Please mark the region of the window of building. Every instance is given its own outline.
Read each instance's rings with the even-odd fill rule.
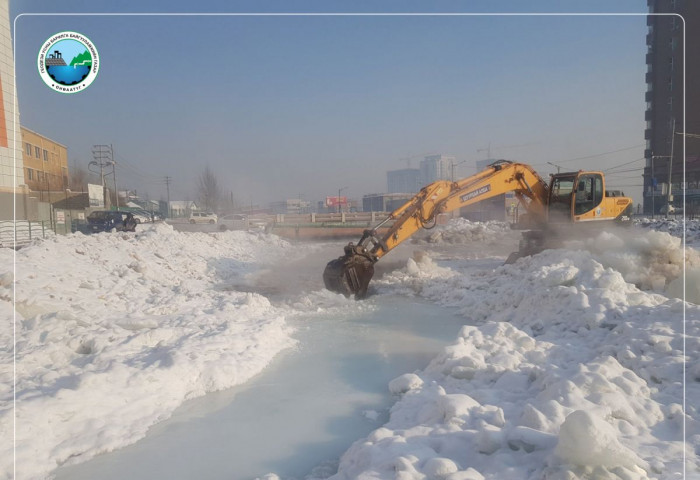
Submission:
[[[37,171],[37,179],[38,181],[42,181],[44,177],[44,175],[42,171]]]
[[[35,147],[35,157],[39,159],[41,158],[41,151],[40,147],[36,146]]]
[[[43,152],[44,161],[47,161],[48,163],[48,153],[49,153],[48,151],[44,149]]]
[[[26,154],[31,157],[32,151],[32,146],[29,142],[25,143],[26,149]]]
[[[29,168],[27,168],[27,180],[33,180],[33,169]]]

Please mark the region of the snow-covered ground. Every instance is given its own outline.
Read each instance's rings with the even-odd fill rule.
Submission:
[[[667,233],[639,229],[601,233],[597,237],[569,244],[569,250],[551,250],[475,276],[461,274],[459,269],[439,265],[427,255],[409,261],[406,267],[377,281],[380,291],[420,296],[447,305],[459,306],[464,317],[478,326],[464,326],[456,343],[446,348],[426,369],[400,376],[388,386],[399,397],[388,423],[351,447],[341,461],[336,479],[467,479],[682,478],[682,474],[699,475],[700,427],[697,414],[700,397],[700,308],[672,297],[682,295],[683,254],[680,239]],[[466,240],[473,237],[474,226],[463,220],[448,226],[450,243],[464,230]],[[686,251],[686,265],[690,270],[700,264],[696,250]],[[486,239],[499,230],[481,224]],[[700,302],[696,285],[689,285],[693,302]]]
[[[290,245],[276,237],[235,232],[208,234],[179,234],[166,224],[139,227],[139,233],[57,236],[21,249],[16,254],[16,278],[12,274],[13,250],[0,249],[3,325],[0,364],[0,428],[4,440],[0,454],[0,478],[13,478],[13,424],[12,287],[14,278],[16,323],[16,478],[40,478],[67,460],[80,460],[127,445],[143,437],[149,427],[164,419],[185,400],[245,382],[263,369],[277,353],[293,344],[283,313],[261,295],[222,288],[281,258],[290,251]]]
[[[396,377],[387,387],[397,396],[387,423],[351,446],[341,459],[335,479],[467,479],[680,478],[685,466],[689,478],[699,474],[700,430],[697,417],[700,394],[700,322],[697,250],[681,248],[678,230],[668,223],[641,225],[624,232],[610,231],[506,265],[477,272],[467,266],[512,234],[503,224],[456,221],[419,238],[415,256],[373,280],[372,290],[378,301],[386,294],[416,297],[457,308],[466,321],[457,339],[423,369]],[[74,235],[39,241],[16,252],[16,275],[12,275],[13,250],[0,250],[2,308],[6,319],[2,333],[0,427],[4,440],[0,466],[3,478],[13,478],[13,394],[12,315],[16,314],[16,478],[44,478],[59,465],[79,461],[136,442],[154,424],[167,418],[185,400],[246,382],[295,341],[288,317],[296,312],[353,308],[354,302],[318,289],[278,303],[242,287],[248,278],[272,270],[277,262],[298,257],[299,249],[273,236],[233,232],[205,234],[175,232],[166,225],[155,225],[133,234]],[[463,252],[444,254],[440,245],[463,245]],[[681,302],[685,271],[688,303]],[[691,221],[687,231],[699,230]]]

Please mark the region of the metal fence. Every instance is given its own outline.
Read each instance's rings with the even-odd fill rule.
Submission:
[[[50,227],[50,222],[46,221],[8,220],[10,221],[0,221],[0,247],[5,248],[18,248],[29,244],[33,239],[40,238],[45,238],[56,234]]]

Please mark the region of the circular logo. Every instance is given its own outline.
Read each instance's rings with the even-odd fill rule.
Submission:
[[[64,31],[54,35],[44,42],[39,52],[38,59],[38,68],[40,76],[47,86],[58,92],[69,94],[80,92],[89,86],[95,79],[99,70],[99,58],[97,50],[92,42],[85,36],[79,33],[70,31]]]

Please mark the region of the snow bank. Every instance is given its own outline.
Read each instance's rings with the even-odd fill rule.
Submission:
[[[491,243],[499,241],[506,234],[510,234],[512,231],[507,223],[495,221],[479,222],[475,222],[462,218],[451,219],[445,226],[439,226],[433,230],[426,230],[417,233],[415,243],[422,244],[459,244],[482,243]]]
[[[622,274],[626,281],[634,284],[641,289],[663,292],[673,280],[682,277],[684,264],[688,268],[700,268],[700,255],[697,250],[690,248],[683,249],[681,239],[665,232],[655,231],[640,231],[636,229],[618,229],[601,233],[594,237],[577,242],[566,242],[566,248],[584,249],[592,253],[594,259],[607,267],[611,267]]]
[[[17,479],[43,478],[49,471],[66,462],[74,462],[130,444],[143,437],[150,425],[165,419],[185,400],[241,383],[262,370],[279,351],[294,345],[282,314],[261,294],[237,292],[230,288],[261,265],[279,260],[291,247],[279,237],[241,232],[201,233],[178,233],[166,224],[139,227],[138,232],[61,236],[37,242],[17,252],[16,287],[16,451]],[[5,438],[13,438],[12,397],[13,369],[12,344],[12,250],[1,251],[0,293],[5,329],[1,332],[0,373],[0,430]],[[0,478],[12,478],[12,442],[3,444],[0,454]]]
[[[700,220],[694,219],[684,219],[679,217],[677,218],[654,218],[656,219],[645,218],[635,221],[635,225],[639,228],[643,228],[651,230],[666,232],[676,237],[683,237],[685,232],[687,245],[693,245],[700,244]]]
[[[685,447],[689,471],[697,473],[700,436],[697,401],[689,401],[683,413],[683,375],[685,359],[688,400],[700,398],[700,307],[635,287],[621,272],[603,265],[596,254],[587,251],[551,250],[487,272],[471,273],[453,269],[448,276],[426,257],[377,281],[379,291],[417,295],[458,308],[470,326],[463,326],[456,343],[448,347],[422,371],[391,381],[390,390],[400,395],[387,424],[356,443],[342,457],[336,479],[541,479],[604,478],[616,479],[679,478]],[[629,258],[630,266],[617,257],[617,266],[638,279],[651,274],[640,246]],[[641,240],[664,245],[669,235]],[[686,334],[686,357],[683,353],[684,309]],[[683,443],[683,422],[689,444]]]

